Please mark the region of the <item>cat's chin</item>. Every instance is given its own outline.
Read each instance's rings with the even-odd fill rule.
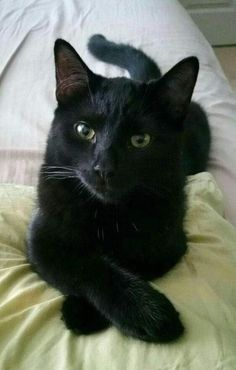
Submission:
[[[115,204],[119,203],[122,197],[122,193],[121,195],[120,192],[113,190],[115,189],[104,187],[106,186],[93,186],[86,181],[83,181],[83,183],[88,192],[89,193],[98,200],[105,204]]]
[[[93,189],[92,193],[96,196],[97,199],[106,204],[116,204],[120,202],[121,198],[117,192],[110,190],[106,189],[102,190]]]

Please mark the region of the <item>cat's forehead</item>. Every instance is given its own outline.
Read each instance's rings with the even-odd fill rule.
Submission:
[[[100,110],[101,114],[109,115],[115,112],[124,113],[134,110],[138,107],[144,95],[144,85],[133,81],[126,78],[113,78],[115,79],[110,79],[104,83],[101,89],[96,93],[94,103],[96,107]]]

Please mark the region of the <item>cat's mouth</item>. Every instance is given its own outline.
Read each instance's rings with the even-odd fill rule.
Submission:
[[[106,203],[112,203],[117,202],[116,195],[114,191],[115,190],[104,188],[105,189],[97,188],[96,186],[95,190],[95,194],[97,197],[99,199]]]
[[[84,187],[88,192],[88,197],[91,196],[98,200],[102,201],[104,203],[116,204],[120,202],[125,196],[129,192],[124,185],[124,183],[122,187],[120,184],[120,180],[118,184],[113,180],[104,181],[100,179],[95,180],[88,172],[84,171],[78,171],[77,174]]]
[[[89,193],[94,196],[99,200],[105,203],[116,203],[118,202],[120,198],[118,193],[119,193],[114,187],[109,184],[105,182],[99,182],[95,183],[95,184],[90,182],[86,179],[84,177],[80,176],[80,178],[83,184]]]
[[[90,184],[89,190],[100,200],[105,203],[115,203],[119,202],[119,201],[122,196],[120,189],[119,190],[115,188],[116,187],[111,185],[111,184],[105,182],[100,183],[100,182],[92,186]]]
[[[100,200],[105,203],[117,203],[119,200],[119,195],[115,189],[105,184],[104,185],[98,184],[100,185],[90,186],[89,187],[89,191],[94,195]]]

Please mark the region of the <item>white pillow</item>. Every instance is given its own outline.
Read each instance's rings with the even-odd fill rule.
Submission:
[[[1,94],[0,99],[0,181],[35,184],[37,180],[37,173],[44,149],[47,134],[56,104],[54,93],[55,83],[54,74],[53,45],[56,38],[61,37],[70,42],[78,51],[93,71],[107,76],[128,75],[125,71],[95,60],[89,53],[86,46],[89,37],[95,33],[100,33],[115,41],[129,43],[141,49],[158,62],[164,73],[179,60],[190,55],[196,55],[200,60],[200,73],[193,98],[206,109],[210,122],[213,140],[209,166],[209,170],[215,177],[224,195],[225,211],[226,217],[236,225],[236,99],[210,46],[180,4],[173,0],[151,0],[147,1],[133,0],[98,0],[69,0],[65,1],[51,0],[25,1],[19,6],[17,1],[1,0],[0,22],[2,30],[0,41],[1,50],[0,67],[1,74],[0,85]]]

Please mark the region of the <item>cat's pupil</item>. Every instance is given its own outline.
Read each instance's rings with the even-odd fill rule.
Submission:
[[[88,126],[83,126],[82,130],[81,131],[84,136],[88,136],[90,132],[90,128],[86,127]]]
[[[144,138],[142,137],[137,137],[136,141],[137,141],[138,144],[142,144],[144,140]]]

